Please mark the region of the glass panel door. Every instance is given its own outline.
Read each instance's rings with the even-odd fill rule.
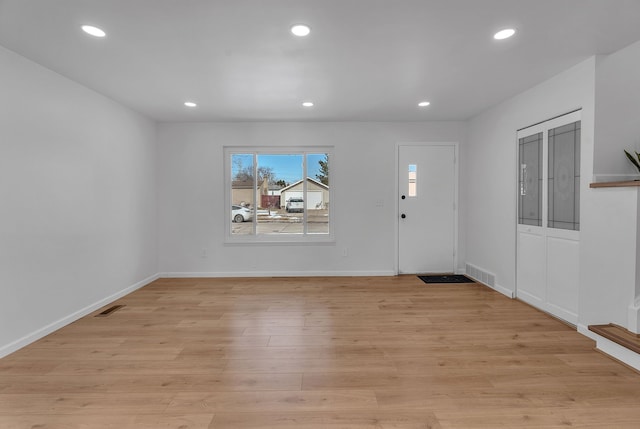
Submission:
[[[518,183],[519,187],[516,266],[517,297],[522,300],[570,323],[577,323],[579,281],[580,199],[580,165],[581,111],[575,111],[518,131],[517,137],[518,151]]]

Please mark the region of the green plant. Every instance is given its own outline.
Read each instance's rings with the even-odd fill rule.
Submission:
[[[635,157],[630,153],[627,150],[623,150],[629,160],[638,170],[640,173],[640,153],[634,150],[636,157]]]

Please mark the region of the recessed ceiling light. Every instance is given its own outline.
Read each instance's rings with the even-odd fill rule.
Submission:
[[[310,101],[306,101],[302,103],[302,106],[305,107],[313,107],[314,105],[314,103]]]
[[[422,101],[418,103],[418,106],[421,107],[426,107],[430,105],[430,102],[428,101]]]
[[[187,107],[192,107],[192,108],[197,106],[197,104],[193,102],[189,101],[185,102],[184,101],[184,105]]]
[[[97,27],[89,25],[84,25],[81,27],[83,31],[92,36],[101,38],[106,36],[106,33],[101,29]]]
[[[515,29],[509,28],[501,30],[496,33],[495,33],[493,37],[497,40],[501,40],[506,39],[511,37],[516,33]]]
[[[302,24],[292,25],[291,30],[292,34],[301,37],[307,36],[310,32],[310,27],[306,25]]]

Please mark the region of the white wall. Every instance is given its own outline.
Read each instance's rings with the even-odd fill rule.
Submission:
[[[395,227],[395,155],[397,142],[462,142],[465,127],[464,123],[444,122],[440,123],[201,123],[159,124],[159,135],[159,257],[160,271],[174,275],[268,275],[350,274],[354,275],[393,274],[395,269],[396,232]],[[224,145],[242,145],[257,146],[334,145],[336,150],[331,161],[331,181],[333,188],[331,207],[334,220],[336,243],[331,245],[224,245],[224,221],[229,212],[224,202],[223,149]],[[383,200],[383,207],[376,207],[376,200]],[[348,248],[348,257],[341,256],[344,248]],[[201,257],[202,249],[207,249],[207,257]]]
[[[637,319],[640,309],[636,308],[634,318],[627,312],[640,292],[640,263],[638,251],[640,244],[638,218],[640,201],[638,197],[639,187],[590,189],[583,203],[585,214],[583,223],[585,228],[581,237],[583,249],[581,256],[582,268],[580,306],[580,323],[584,328],[590,324],[615,323],[637,331],[637,323],[629,323],[631,319]],[[594,167],[597,181],[605,181],[632,177],[638,173],[623,154],[623,149],[640,150],[640,48],[640,41],[609,56],[598,58],[596,66],[596,101]]]
[[[590,189],[583,201],[582,206],[585,213],[581,235],[581,278],[579,308],[579,324],[586,328],[589,324],[598,324],[615,323],[626,328],[628,323],[628,308],[634,301],[635,293],[637,258],[637,232],[638,188],[610,188]]]
[[[517,191],[517,153],[516,134],[517,130],[582,107],[582,141],[583,153],[590,154],[593,150],[593,127],[595,58],[591,58],[511,99],[500,104],[469,121],[467,141],[462,156],[466,163],[463,175],[462,187],[466,189],[466,235],[466,262],[496,275],[496,287],[507,294],[515,292]],[[586,193],[592,174],[592,157],[586,154],[581,161],[581,191]]]
[[[82,315],[131,286],[136,286],[157,273],[155,170],[155,124],[137,114],[98,94],[5,49],[0,47],[0,195],[0,356],[5,355]]]
[[[640,151],[640,41],[624,49],[610,55],[598,58],[596,70],[596,112],[595,135],[594,173],[598,175],[605,175],[613,179],[618,175],[638,175],[638,171],[626,158],[623,149]]]

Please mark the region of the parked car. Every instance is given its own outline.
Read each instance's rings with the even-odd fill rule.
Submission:
[[[249,208],[238,205],[232,205],[232,221],[238,223],[253,220],[253,211]]]
[[[293,212],[303,212],[304,210],[304,200],[301,198],[290,198],[286,203],[285,210],[290,213]]]

